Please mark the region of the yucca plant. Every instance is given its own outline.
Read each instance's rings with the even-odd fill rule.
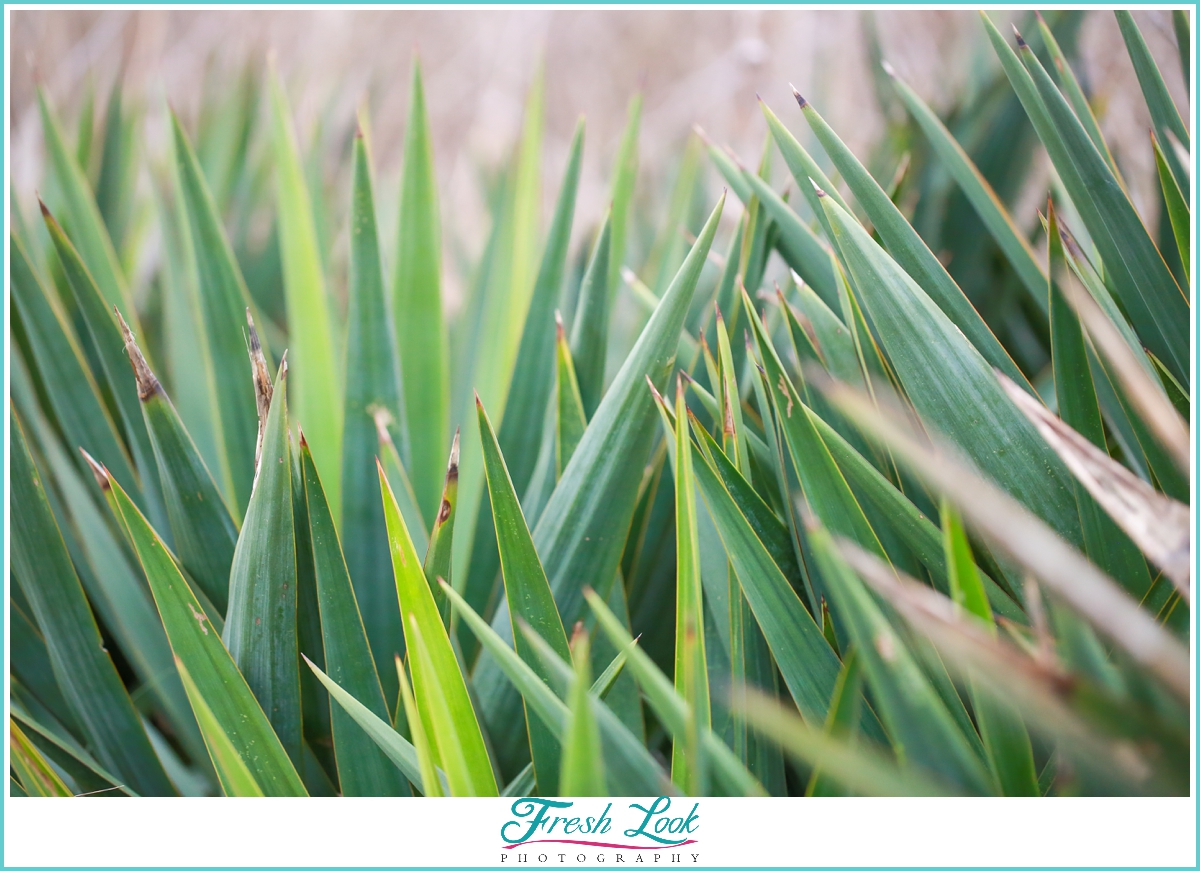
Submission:
[[[73,143],[45,95],[39,95],[47,161],[41,224],[15,199],[11,254],[12,794],[443,795],[1187,794],[1189,779],[1190,137],[1132,17],[1115,13],[1154,123],[1150,138],[1163,194],[1162,233],[1147,230],[1068,60],[1082,12],[1024,19],[1014,44],[983,15],[980,29],[999,60],[971,97],[940,118],[886,65],[878,83],[891,126],[866,168],[801,95],[788,116],[761,105],[769,133],[757,170],[710,142],[707,155],[743,209],[731,233],[726,194],[708,209],[701,137],[689,141],[656,235],[654,197],[637,187],[638,97],[612,168],[611,204],[581,250],[571,250],[585,129],[577,126],[548,228],[540,228],[542,91],[535,81],[512,162],[493,176],[491,234],[456,314],[442,305],[442,216],[419,66],[414,66],[394,243],[379,233],[369,123],[362,114],[334,186],[323,175],[324,137],[302,151],[281,81],[250,68],[237,88],[212,90],[193,130],[169,112],[169,154],[137,149],[142,110],[116,87],[99,137],[86,108]],[[1037,146],[1053,165],[1044,214],[1028,231],[1008,210]],[[790,176],[781,195],[771,169],[776,151]],[[1175,12],[1186,66],[1188,20]]]

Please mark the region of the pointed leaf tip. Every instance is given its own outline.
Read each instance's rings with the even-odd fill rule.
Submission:
[[[801,95],[794,85],[788,85],[791,87],[793,95],[801,109],[804,109],[808,104],[807,100]]]
[[[102,490],[108,492],[111,488],[111,484],[108,471],[105,466],[93,458],[87,451],[80,447],[79,449],[90,469],[98,485]]]
[[[893,66],[886,59],[881,61],[881,67],[883,70],[889,77],[896,78],[896,72]]]
[[[124,342],[126,351],[133,369],[138,388],[139,398],[143,403],[162,391],[161,385],[149,366],[138,346],[131,330],[118,309],[114,304],[113,310],[117,318]]]

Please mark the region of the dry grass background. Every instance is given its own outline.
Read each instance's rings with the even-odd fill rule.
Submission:
[[[498,164],[518,135],[525,93],[539,62],[546,73],[545,208],[549,210],[575,119],[581,111],[589,119],[578,232],[600,215],[629,96],[641,86],[645,94],[639,184],[642,192],[663,193],[693,123],[749,159],[756,158],[766,131],[754,97],[760,93],[803,138],[807,132],[793,111],[788,83],[793,81],[858,153],[864,154],[883,129],[883,115],[871,84],[862,11],[850,10],[445,10],[183,11],[15,11],[11,13],[11,168],[18,197],[29,199],[40,173],[41,141],[33,93],[40,80],[62,110],[77,106],[89,81],[96,88],[98,107],[120,69],[147,109],[144,146],[152,155],[164,152],[163,98],[186,117],[195,117],[204,81],[230,82],[249,58],[261,61],[273,52],[290,92],[303,142],[319,117],[347,145],[355,108],[368,95],[381,190],[390,191],[398,170],[413,51],[419,51],[424,69],[442,198],[450,244],[472,253],[481,247],[487,221],[478,167]],[[946,106],[972,84],[970,70],[994,60],[974,11],[882,11],[874,12],[885,57],[935,107]],[[1081,28],[1079,73],[1097,100],[1103,126],[1133,188],[1135,201],[1149,220],[1156,219],[1152,154],[1145,133],[1150,121],[1112,14],[1091,12]],[[1188,106],[1167,11],[1134,13],[1180,106]],[[1032,222],[1032,199],[1018,219]]]

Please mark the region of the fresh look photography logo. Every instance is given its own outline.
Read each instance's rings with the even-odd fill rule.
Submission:
[[[612,801],[581,802],[524,796],[512,803],[508,817],[500,828],[501,845],[500,864],[564,864],[699,864],[699,853],[696,849],[700,819],[699,802],[681,803],[666,796],[660,796],[650,801],[637,801],[615,808]]]

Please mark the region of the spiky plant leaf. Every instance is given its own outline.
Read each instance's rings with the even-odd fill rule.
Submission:
[[[405,419],[410,434],[413,489],[426,526],[436,517],[441,482],[438,473],[449,434],[449,377],[446,330],[442,310],[441,285],[441,231],[431,137],[419,61],[414,59],[401,179],[397,251],[392,293],[396,340],[404,386]]]

